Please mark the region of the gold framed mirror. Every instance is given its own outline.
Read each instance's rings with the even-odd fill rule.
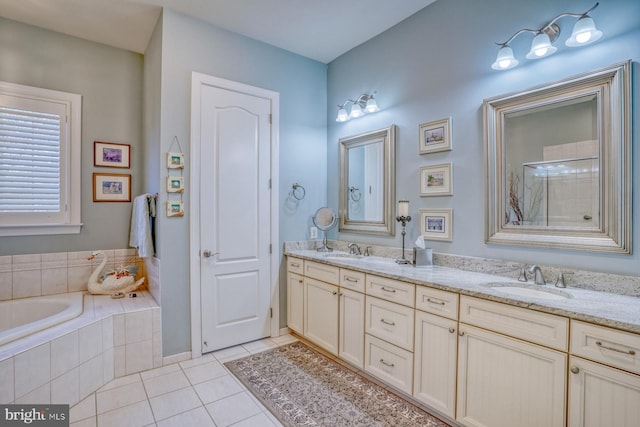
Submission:
[[[484,100],[486,175],[486,207],[485,242],[490,243],[560,248],[578,250],[630,254],[631,250],[631,193],[630,74],[632,64],[628,61],[602,69],[572,77],[555,83]]]

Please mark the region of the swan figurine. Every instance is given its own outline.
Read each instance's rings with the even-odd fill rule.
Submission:
[[[134,275],[130,274],[129,270],[125,268],[120,269],[105,276],[101,282],[98,281],[99,275],[106,265],[107,257],[103,251],[94,251],[87,260],[92,260],[101,254],[103,258],[99,266],[94,270],[89,279],[88,284],[88,289],[91,294],[97,294],[110,295],[116,293],[127,293],[136,290],[144,281],[144,277],[136,281]]]

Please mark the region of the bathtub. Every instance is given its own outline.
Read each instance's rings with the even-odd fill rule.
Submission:
[[[75,292],[62,294],[18,299],[0,302],[0,346],[7,343],[74,318],[80,315],[83,310],[83,292]]]

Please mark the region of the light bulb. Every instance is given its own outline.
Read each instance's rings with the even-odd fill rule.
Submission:
[[[577,47],[591,43],[592,43],[600,39],[603,33],[595,27],[595,24],[592,18],[588,16],[584,16],[578,20],[574,26],[571,37],[564,43],[570,47]]]
[[[343,106],[340,106],[338,112],[336,120],[338,122],[344,122],[348,120],[349,118],[349,116]]]
[[[351,119],[352,118],[356,118],[360,117],[364,115],[364,113],[361,108],[359,104],[355,103],[352,106],[350,114]]]
[[[551,55],[558,49],[552,45],[549,36],[545,33],[540,33],[534,37],[532,42],[530,51],[526,56],[527,59],[536,59]]]
[[[503,46],[499,51],[495,61],[491,67],[495,70],[504,70],[512,68],[518,65],[518,61],[514,57],[513,52],[511,48],[507,46]]]
[[[373,96],[372,94],[368,100],[367,99],[365,110],[369,113],[374,113],[378,111],[379,111],[379,109]]]

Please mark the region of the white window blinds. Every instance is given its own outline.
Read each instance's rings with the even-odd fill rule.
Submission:
[[[61,131],[65,117],[55,113],[27,110],[0,105],[0,212],[36,212],[59,213],[63,210],[61,203]]]
[[[0,82],[0,236],[79,233],[80,229],[80,159],[81,137],[81,97],[75,94]]]

